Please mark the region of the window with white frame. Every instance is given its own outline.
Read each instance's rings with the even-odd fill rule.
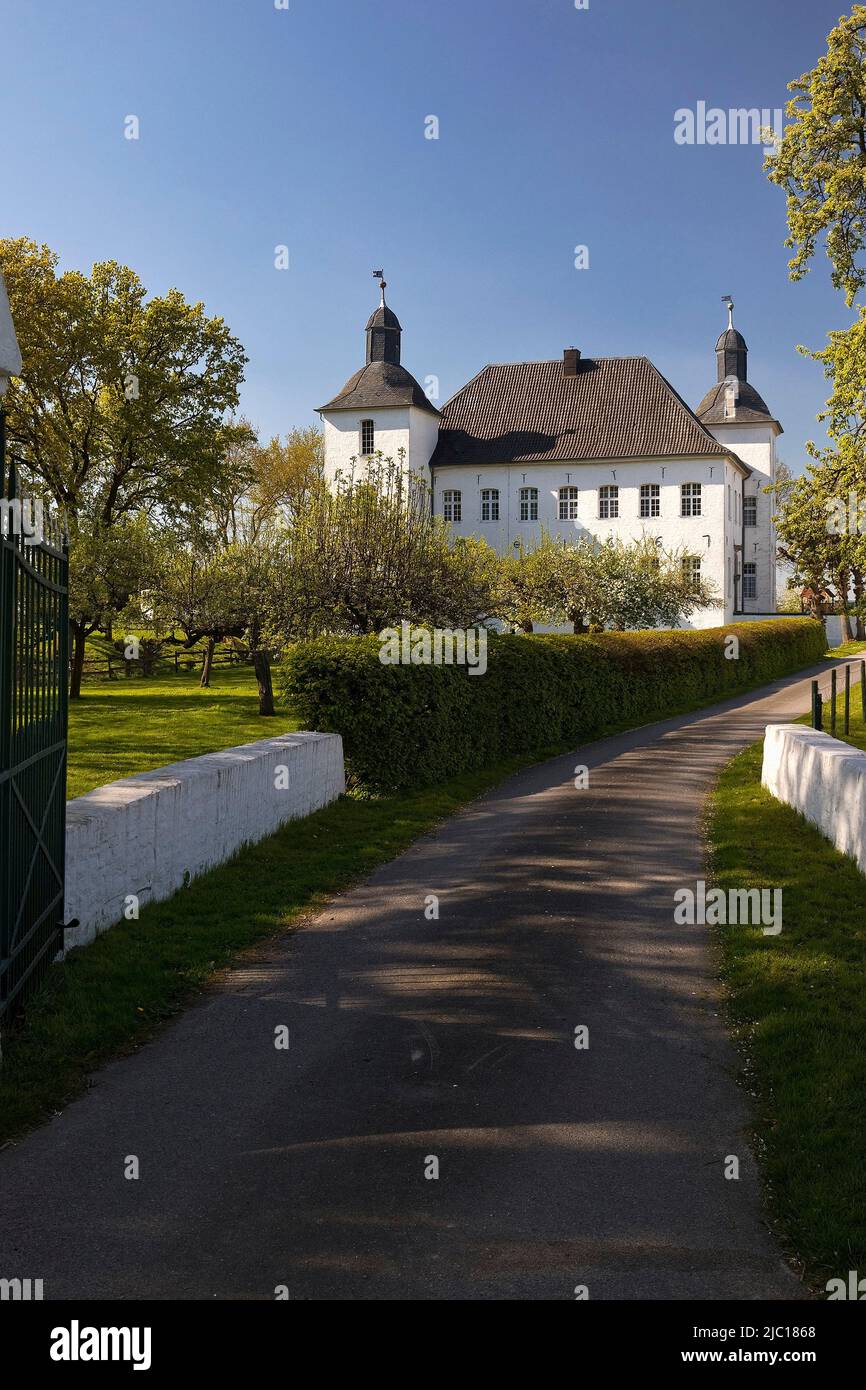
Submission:
[[[640,518],[658,517],[660,513],[660,484],[645,484],[640,486]]]
[[[367,456],[372,455],[375,451],[375,434],[374,421],[370,419],[361,420],[361,451],[362,455]]]
[[[606,485],[599,488],[599,519],[613,519],[619,517],[619,509],[618,486],[614,485]]]
[[[746,495],[743,499],[743,514],[744,526],[752,528],[757,527],[757,496],[752,496]]]
[[[700,557],[692,556],[685,556],[682,561],[682,568],[685,579],[690,589],[695,592],[699,591],[701,583],[701,561]]]
[[[538,489],[534,487],[522,487],[519,493],[520,521],[534,521],[538,520]]]
[[[742,595],[743,599],[755,599],[757,595],[757,564],[752,562],[743,564],[743,591]]]
[[[446,521],[455,522],[459,523],[462,518],[462,495],[460,490],[445,490],[443,494],[443,516]]]
[[[702,507],[702,485],[698,483],[683,483],[681,487],[681,517],[696,517],[701,515]]]
[[[483,489],[481,492],[481,518],[482,522],[499,521],[499,493],[498,489]]]
[[[578,519],[578,487],[567,486],[559,489],[559,521]]]

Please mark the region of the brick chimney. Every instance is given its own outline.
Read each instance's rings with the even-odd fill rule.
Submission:
[[[578,364],[581,354],[579,349],[573,347],[569,347],[564,350],[563,357],[563,375],[567,377],[570,376],[576,376],[578,371]]]

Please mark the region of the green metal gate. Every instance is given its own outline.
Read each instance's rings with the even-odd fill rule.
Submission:
[[[35,527],[33,503],[20,497],[15,459],[6,460],[5,421],[0,410],[0,711],[0,1017],[37,985],[62,943],[64,890],[68,649],[67,548],[60,528],[46,518]]]

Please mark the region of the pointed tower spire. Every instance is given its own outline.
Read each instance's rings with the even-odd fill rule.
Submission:
[[[367,365],[377,360],[400,366],[401,336],[401,326],[396,315],[386,304],[385,295],[386,283],[383,270],[379,269],[373,272],[375,278],[379,279],[381,294],[380,305],[368,321],[366,332],[367,346],[366,359]]]
[[[728,325],[716,344],[717,368],[717,379],[719,383],[734,376],[740,382],[747,381],[747,360],[748,350],[744,338],[733,326],[733,313],[734,303],[730,295],[721,296],[728,309]]]

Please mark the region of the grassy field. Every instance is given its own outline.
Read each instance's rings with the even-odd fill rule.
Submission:
[[[116,779],[212,751],[263,738],[298,727],[288,714],[279,712],[273,719],[259,716],[257,689],[251,666],[216,665],[209,690],[200,688],[198,671],[173,673],[146,679],[139,677],[88,681],[83,684],[81,700],[70,702],[69,750],[67,795],[70,799]]]
[[[712,799],[709,829],[712,881],[721,888],[782,887],[784,928],[778,937],[764,937],[759,927],[720,927],[718,945],[730,1020],[741,1050],[743,1083],[754,1098],[755,1142],[765,1181],[769,1210],[788,1249],[817,1288],[831,1276],[846,1277],[848,1269],[866,1268],[866,1124],[862,1113],[866,1091],[866,877],[793,810],[772,798],[760,785],[762,746],[759,742],[727,765]],[[865,737],[861,718],[855,734]]]

